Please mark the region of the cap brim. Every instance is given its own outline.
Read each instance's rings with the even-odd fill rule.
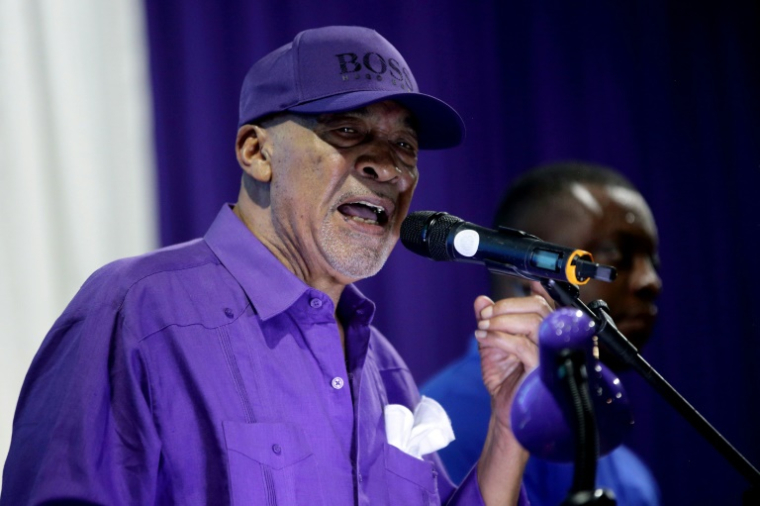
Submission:
[[[365,90],[333,95],[288,108],[289,111],[311,114],[318,114],[343,112],[363,107],[380,101],[391,100],[398,102],[410,110],[413,114],[419,126],[418,139],[420,149],[440,149],[454,147],[461,143],[465,135],[465,128],[463,120],[453,108],[444,102],[432,96],[419,93],[400,93],[388,91]]]

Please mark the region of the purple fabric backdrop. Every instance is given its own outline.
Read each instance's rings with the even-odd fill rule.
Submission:
[[[643,356],[756,465],[760,464],[760,416],[755,392],[760,384],[760,335],[753,283],[760,219],[756,194],[760,184],[760,8],[751,0],[706,6],[691,2],[649,0],[635,3],[503,2],[496,0],[465,3],[452,0],[419,4],[394,0],[375,2],[257,0],[252,1],[146,0],[154,96],[162,239],[167,244],[202,235],[223,202],[236,200],[240,175],[233,153],[240,82],[251,63],[306,28],[330,24],[356,24],[375,28],[401,49],[423,90],[447,100],[460,111],[468,126],[467,142],[453,150],[424,153],[420,160],[421,180],[412,209],[444,210],[470,221],[488,224],[504,185],[521,170],[540,163],[569,157],[616,166],[638,184],[651,204],[660,228],[664,289],[657,335]],[[436,264],[398,248],[381,274],[360,285],[380,306],[376,324],[395,343],[420,382],[462,352],[473,325],[471,301],[486,290],[486,272],[475,266]],[[736,504],[747,483],[638,377],[624,377],[635,404],[638,426],[630,442],[651,466],[663,490],[664,504]]]

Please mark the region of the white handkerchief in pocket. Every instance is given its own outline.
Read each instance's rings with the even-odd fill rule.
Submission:
[[[455,438],[449,417],[439,403],[423,395],[413,414],[407,407],[397,404],[390,404],[384,407],[387,442],[406,453],[419,459],[424,455],[434,452],[445,447]]]

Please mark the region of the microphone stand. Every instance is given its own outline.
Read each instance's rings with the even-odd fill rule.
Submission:
[[[760,504],[760,472],[739,452],[693,407],[658,373],[640,356],[637,349],[617,328],[608,313],[607,305],[602,301],[596,301],[587,306],[580,300],[578,287],[569,283],[548,279],[541,279],[541,283],[554,300],[563,305],[575,307],[591,318],[596,324],[598,337],[616,356],[640,375],[684,418],[750,483],[751,488],[743,494],[743,505],[748,506]]]
[[[617,504],[613,493],[607,490],[595,489],[597,461],[599,454],[599,440],[596,421],[589,391],[588,375],[583,351],[566,349],[561,353],[558,369],[558,376],[565,387],[567,391],[573,416],[573,426],[575,434],[575,460],[573,480],[570,491],[560,506],[613,506]]]

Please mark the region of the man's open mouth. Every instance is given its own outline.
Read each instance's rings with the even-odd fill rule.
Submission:
[[[388,221],[388,213],[384,207],[363,200],[343,204],[338,207],[338,211],[343,215],[353,220],[374,225],[385,225]]]

